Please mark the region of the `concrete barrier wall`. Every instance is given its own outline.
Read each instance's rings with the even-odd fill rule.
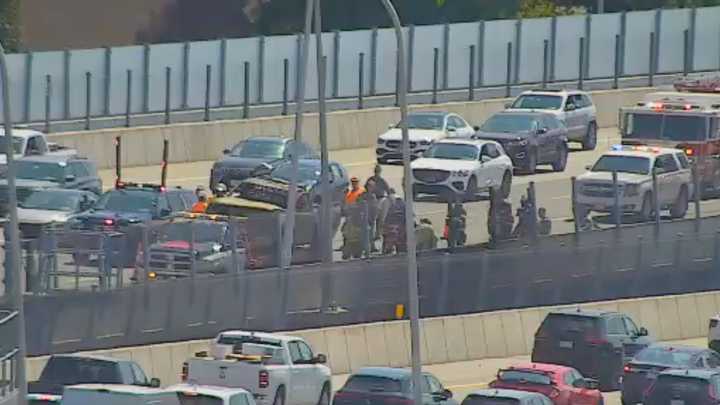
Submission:
[[[280,116],[245,120],[234,120],[128,128],[121,128],[56,134],[51,136],[52,141],[78,150],[84,155],[96,160],[100,168],[114,167],[114,138],[122,135],[123,149],[123,165],[127,167],[161,164],[163,138],[170,141],[170,162],[188,162],[214,160],[221,156],[221,151],[248,137],[258,135],[291,136],[294,120],[292,116]],[[328,114],[328,130],[329,150],[335,150],[370,147],[376,144],[377,136],[399,120],[399,108],[380,108],[376,109],[339,111]],[[598,123],[600,127],[613,127],[617,125],[618,107],[634,104],[652,89],[647,87],[621,90],[596,91],[592,95],[598,110]],[[495,99],[482,101],[413,106],[411,110],[446,110],[460,114],[474,125],[479,125],[492,114],[503,109],[507,99]],[[317,114],[308,114],[304,122],[303,132],[305,140],[317,146],[318,134],[318,123]]]
[[[707,320],[720,310],[720,291],[682,295],[632,299],[555,307],[545,307],[426,319],[422,320],[421,349],[424,364],[434,364],[529,354],[532,349],[533,335],[548,312],[557,308],[600,309],[627,313],[641,326],[646,327],[655,338],[662,341],[704,337],[707,330]],[[408,321],[390,322],[291,332],[291,334],[305,338],[318,353],[326,353],[329,364],[335,374],[345,374],[366,366],[382,366],[405,367],[410,365],[410,334]],[[152,376],[160,378],[164,384],[178,383],[182,362],[197,352],[208,349],[209,340],[203,340],[101,351],[93,353],[135,360]],[[47,357],[28,359],[28,378],[38,378]]]

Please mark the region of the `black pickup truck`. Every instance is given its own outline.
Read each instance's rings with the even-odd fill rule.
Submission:
[[[156,378],[148,379],[140,366],[132,361],[100,356],[82,355],[71,355],[54,355],[50,357],[44,368],[38,381],[29,382],[27,391],[31,394],[39,394],[62,395],[65,386],[81,384],[119,384],[149,387],[160,387],[160,381]]]

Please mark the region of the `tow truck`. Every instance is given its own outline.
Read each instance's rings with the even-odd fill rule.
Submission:
[[[643,101],[634,106],[620,109],[622,145],[641,145],[671,148],[683,150],[697,170],[699,188],[702,196],[713,195],[720,191],[720,92],[701,92],[702,88],[693,88],[691,92],[656,92],[647,95]],[[679,86],[677,87],[686,91],[687,87]]]

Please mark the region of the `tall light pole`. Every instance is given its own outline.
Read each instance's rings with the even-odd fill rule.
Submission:
[[[419,302],[418,285],[418,275],[416,257],[416,242],[414,224],[414,213],[410,161],[409,136],[407,122],[408,108],[407,101],[406,56],[404,35],[398,14],[390,0],[381,0],[392,21],[396,35],[398,52],[397,67],[399,73],[398,82],[398,103],[400,107],[403,155],[405,212],[406,237],[408,269],[409,297],[409,309],[411,336],[411,357],[412,365],[413,397],[416,405],[422,405],[422,387],[420,344]]]
[[[297,78],[295,95],[296,99],[295,126],[294,131],[294,140],[296,145],[302,141],[302,129],[304,114],[304,109],[307,67],[313,10],[313,6],[314,0],[306,0],[305,21],[302,50],[297,69],[298,73]],[[289,184],[285,224],[282,237],[281,256],[280,265],[282,269],[288,269],[292,261],[292,254],[294,243],[295,220],[298,190],[298,182],[299,160],[297,152],[300,149],[296,147],[291,152],[291,157],[292,171]]]
[[[25,368],[26,348],[23,286],[25,277],[23,268],[20,262],[20,246],[18,224],[15,164],[14,163],[13,133],[9,91],[9,78],[4,49],[0,42],[0,79],[2,83],[3,119],[5,131],[4,136],[5,140],[7,168],[6,172],[8,187],[9,221],[5,224],[9,227],[8,238],[5,242],[5,254],[10,256],[5,260],[11,263],[11,268],[6,270],[12,272],[14,306],[17,312],[18,334],[18,351],[16,356],[17,378],[17,383],[19,387],[19,404],[27,405],[27,385]]]

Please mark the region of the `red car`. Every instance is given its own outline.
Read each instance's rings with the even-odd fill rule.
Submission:
[[[601,392],[597,389],[598,385],[597,381],[585,378],[574,368],[558,365],[538,363],[517,364],[508,368],[499,370],[496,380],[490,383],[490,388],[507,389],[542,393],[551,399],[555,405],[600,405],[604,403]]]
[[[720,75],[716,74],[712,75],[707,75],[695,78],[685,78],[685,77],[677,79],[674,83],[674,88],[678,91],[708,93],[720,93]]]

